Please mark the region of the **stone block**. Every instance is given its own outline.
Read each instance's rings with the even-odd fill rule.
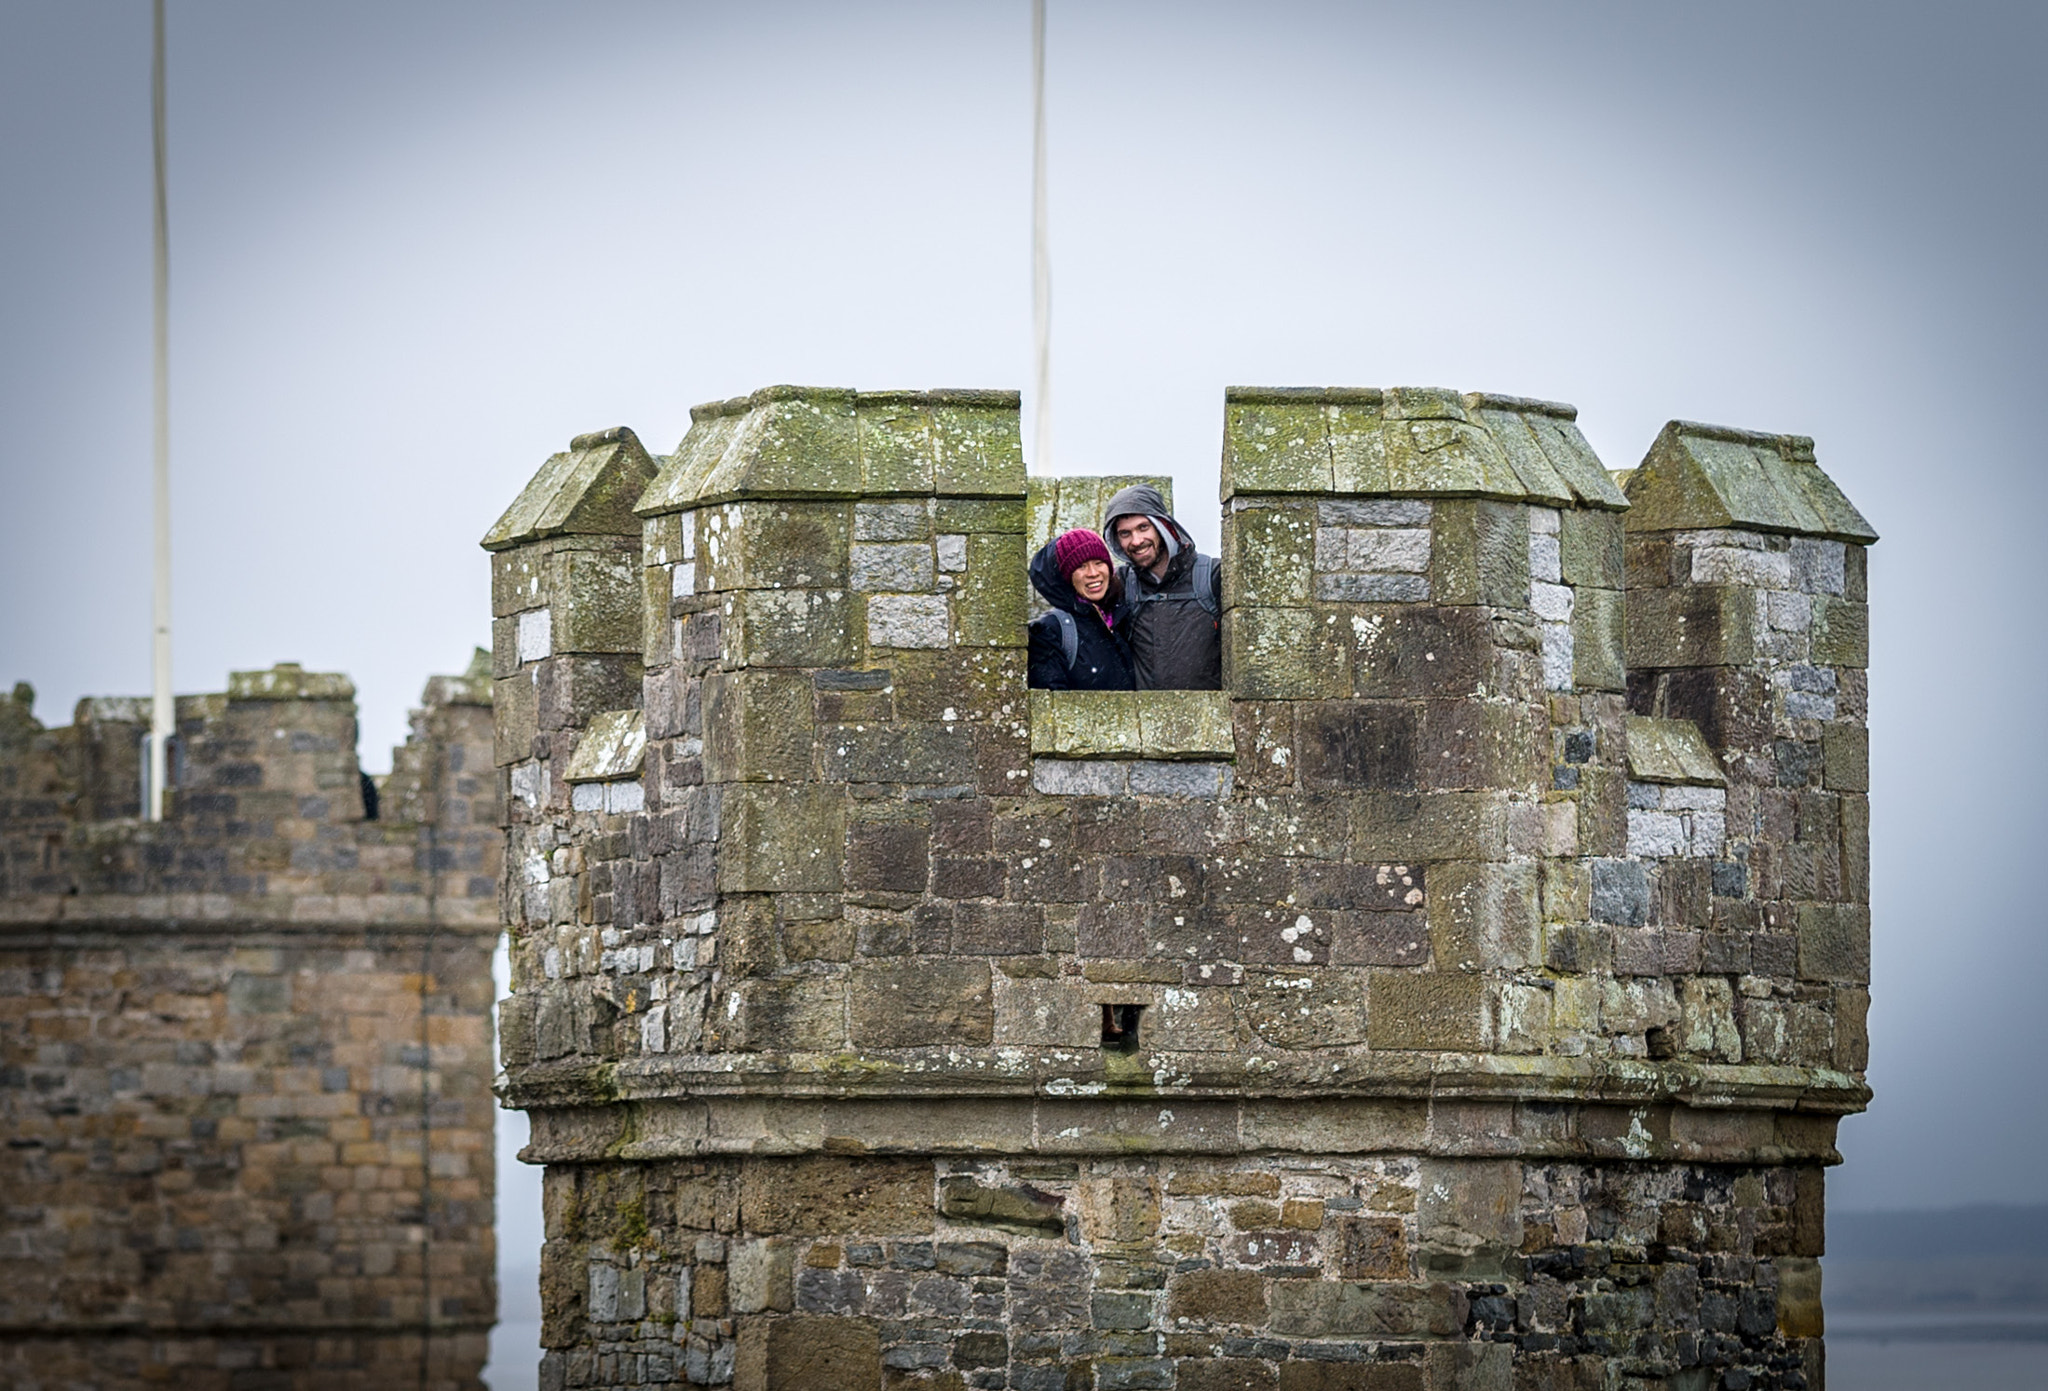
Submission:
[[[851,553],[850,588],[862,592],[927,593],[934,591],[936,576],[934,550],[931,543],[921,541],[908,543],[854,543]]]
[[[976,766],[976,735],[970,727],[932,723],[899,722],[887,724],[824,726],[819,736],[824,779],[835,782],[957,786],[974,782]]]
[[[933,504],[931,498],[897,502],[860,502],[854,506],[852,539],[857,542],[900,542],[929,540],[934,533]]]
[[[537,683],[533,673],[524,673],[493,682],[494,762],[500,767],[524,761],[531,757],[534,737],[538,733],[537,710]]]
[[[1349,530],[1346,563],[1335,568],[1358,571],[1427,574],[1431,552],[1431,531],[1426,528],[1382,528]]]
[[[1798,971],[1799,978],[1868,985],[1870,965],[1869,909],[1858,905],[1803,903],[1797,907]]]
[[[1635,860],[1600,859],[1592,862],[1591,915],[1595,921],[1630,927],[1641,927],[1649,920],[1650,893],[1647,869]]]
[[[770,1311],[787,1312],[793,1307],[794,1254],[791,1242],[780,1237],[731,1242],[727,1254],[728,1302],[733,1313],[743,1315]]]
[[[849,1000],[850,1032],[854,1045],[866,1048],[902,1048],[941,1045],[986,1045],[994,1038],[994,1009],[989,967],[984,962],[931,959],[864,961],[853,968]]]
[[[1046,1046],[1076,1048],[1094,1047],[1100,1042],[1100,1004],[1071,982],[1060,980],[1015,980],[998,976],[993,982],[995,1020],[994,1041],[997,1046]]]
[[[1340,655],[1342,650],[1334,616],[1316,609],[1242,606],[1227,611],[1224,617],[1224,688],[1239,698],[1305,700],[1345,696],[1347,677]]]
[[[1225,692],[1160,690],[1135,693],[1142,756],[1152,759],[1230,758],[1236,753],[1231,698]]]
[[[895,1158],[849,1155],[815,1155],[796,1158],[750,1158],[741,1166],[739,1189],[740,1220],[745,1231],[761,1235],[838,1236],[850,1233],[882,1237],[927,1235],[934,1230],[934,1173],[929,1158]]]
[[[1388,1339],[1412,1339],[1453,1336],[1462,1331],[1467,1311],[1466,1295],[1454,1286],[1437,1284],[1424,1286],[1343,1281],[1279,1279],[1270,1286],[1271,1330],[1280,1336],[1318,1338],[1349,1336]]]
[[[1312,402],[1259,402],[1227,401],[1224,433],[1223,486],[1224,493],[1323,493],[1332,489],[1332,463],[1328,427],[1322,407]]]
[[[1527,609],[1530,592],[1528,525],[1525,507],[1479,499],[1456,499],[1435,502],[1433,511],[1430,591],[1436,603],[1454,605],[1482,604],[1500,608]]]
[[[732,1378],[734,1391],[780,1391],[784,1388],[843,1388],[879,1386],[882,1375],[880,1340],[876,1324],[863,1319],[807,1315],[745,1322],[740,1327]]]
[[[1832,790],[1856,792],[1867,792],[1869,788],[1868,731],[1860,725],[1830,724],[1822,730],[1822,761],[1824,786]]]
[[[732,785],[725,791],[721,808],[723,834],[718,849],[718,888],[725,893],[832,892],[840,888],[840,862],[845,832],[845,798],[838,787],[799,784],[788,786],[762,783]]]
[[[1726,979],[1711,977],[1684,977],[1677,982],[1680,1012],[1678,1046],[1682,1053],[1719,1062],[1734,1063],[1742,1061],[1740,1036],[1734,1013],[1732,988]]]
[[[1550,732],[1546,711],[1538,704],[1494,700],[1429,700],[1418,759],[1420,785],[1443,790],[1507,789],[1534,792],[1547,788],[1551,779]]]
[[[1425,1348],[1426,1384],[1431,1391],[1512,1391],[1526,1383],[1516,1364],[1514,1345],[1502,1342],[1467,1341],[1432,1344]],[[1577,1391],[1569,1385],[1546,1384],[1546,1391]]]
[[[1337,1224],[1339,1270],[1346,1280],[1406,1280],[1412,1277],[1410,1253],[1404,1220],[1398,1217],[1363,1216],[1342,1218]]]
[[[544,545],[524,545],[494,553],[490,556],[493,616],[502,618],[527,610],[545,607],[551,597],[550,548]]]
[[[1026,473],[1020,436],[1018,399],[1013,392],[930,392],[934,460],[933,487],[945,498],[1023,499],[1026,488]]]
[[[1143,741],[1139,720],[1140,694],[1134,691],[1055,691],[1033,690],[1029,694],[1032,753],[1071,758],[1138,753]]]
[[[559,569],[549,607],[552,618],[552,647],[556,652],[589,654],[639,652],[642,645],[642,600],[640,562],[636,552],[573,550],[555,557]]]
[[[1349,797],[1351,859],[1366,863],[1498,859],[1505,846],[1506,817],[1503,803],[1497,794],[1482,792],[1409,793],[1373,791]]]
[[[1861,669],[1868,666],[1868,604],[1845,599],[1821,598],[1816,601],[1811,640],[1812,659],[1815,663]]]
[[[1189,1272],[1175,1278],[1169,1287],[1168,1317],[1176,1321],[1210,1324],[1255,1325],[1263,1323],[1268,1313],[1263,1279],[1256,1271],[1210,1269]]]
[[[1432,866],[1427,880],[1427,920],[1438,969],[1487,972],[1539,965],[1542,950],[1536,864],[1532,861],[1482,863],[1459,861]]]
[[[1278,1391],[1423,1391],[1425,1384],[1424,1366],[1410,1362],[1372,1362],[1360,1361],[1290,1360],[1279,1365]]]
[[[593,717],[605,711],[628,709],[638,705],[643,673],[636,654],[631,657],[560,655],[535,668],[536,717],[540,730],[548,732],[583,728]]]
[[[1152,1177],[1083,1178],[1078,1187],[1082,1234],[1088,1241],[1124,1245],[1148,1243],[1156,1236],[1161,1219],[1161,1198],[1158,1180]]]
[[[1819,1338],[1824,1334],[1821,1261],[1812,1257],[1782,1255],[1774,1262],[1778,1275],[1777,1330],[1781,1336],[1794,1339]]]
[[[1618,589],[1580,587],[1577,591],[1571,623],[1574,683],[1583,690],[1623,691],[1626,687],[1626,670],[1624,660],[1625,630],[1625,595]]]
[[[1186,1359],[1178,1363],[1176,1391],[1276,1391],[1278,1374],[1274,1367],[1265,1362],[1246,1357],[1213,1357],[1205,1355]]]
[[[921,895],[927,890],[931,862],[928,826],[921,821],[856,821],[850,825],[846,846],[847,860],[845,882],[850,889]]]
[[[1435,696],[1458,697],[1478,694],[1491,679],[1494,656],[1491,625],[1484,611],[1475,607],[1417,606],[1379,607],[1347,618],[1337,640],[1350,648],[1352,690],[1361,697]]]
[[[1203,763],[1146,759],[1129,764],[1129,792],[1135,796],[1221,799],[1229,796],[1233,782],[1231,765],[1224,763]]]
[[[1039,904],[1001,904],[965,902],[955,906],[952,952],[962,955],[995,956],[1036,955],[1045,948],[1043,909]]]
[[[713,782],[799,781],[811,777],[814,736],[812,683],[806,672],[771,668],[709,672],[701,686],[704,777]]]
[[[932,491],[934,453],[931,414],[921,393],[861,393],[857,415],[857,435],[862,492],[872,495],[900,492],[922,493]]]
[[[1129,764],[1125,762],[1093,760],[1071,760],[1042,758],[1032,760],[1032,789],[1045,795],[1101,797],[1124,795],[1128,786]]]
[[[1410,790],[1421,785],[1421,710],[1408,703],[1325,701],[1304,708],[1298,715],[1301,773],[1305,787],[1329,789],[1352,788]]]
[[[832,668],[848,666],[855,658],[852,596],[840,590],[789,589],[781,590],[749,590],[733,595],[725,627],[725,640],[730,660],[734,665]]]
[[[1026,585],[1018,580],[1027,566],[1022,536],[1010,534],[975,534],[967,536],[967,567],[955,588],[953,614],[955,644],[963,648],[1020,647],[1026,646]]]
[[[1392,486],[1380,404],[1361,400],[1327,405],[1324,411],[1330,443],[1333,488],[1336,492],[1359,494],[1385,493]],[[1430,504],[1373,499],[1353,503],[1325,505],[1389,508],[1426,508]],[[1373,526],[1387,523],[1369,522]]]
[[[1306,503],[1292,507],[1265,507],[1229,512],[1224,520],[1224,602],[1227,608],[1243,605],[1285,607],[1305,605],[1311,597],[1316,529],[1314,507]]]
[[[951,644],[951,614],[948,598],[943,595],[876,594],[866,600],[866,638],[870,647],[880,649],[943,649]]]
[[[1734,586],[1691,586],[1687,587],[1630,589],[1625,610],[1625,660],[1628,668],[1704,667],[1748,664],[1758,656],[1754,591]],[[1673,713],[1698,718],[1691,710]]]
[[[1623,514],[1598,509],[1575,508],[1563,510],[1560,519],[1560,547],[1563,580],[1575,586],[1619,590],[1624,588],[1624,535]]]
[[[736,502],[704,512],[703,543],[694,561],[698,592],[749,589],[842,589],[848,584],[851,510],[845,503],[777,500]]]
[[[1485,984],[1479,976],[1433,972],[1378,970],[1371,972],[1367,998],[1367,1039],[1373,1050],[1444,1050],[1475,1051],[1486,1047]]]
[[[1366,973],[1324,969],[1320,974],[1278,974],[1262,977],[1249,975],[1238,996],[1243,1021],[1260,1040],[1277,1048],[1304,1049],[1351,1046],[1367,1039]],[[1293,952],[1313,958],[1317,954],[1308,950],[1306,933],[1288,944]],[[1308,915],[1297,915],[1294,931]]]
[[[1521,1215],[1522,1167],[1519,1160],[1425,1159],[1421,1165],[1417,1214],[1419,1257],[1425,1269],[1472,1278],[1498,1276],[1523,1240],[1523,1224]]]

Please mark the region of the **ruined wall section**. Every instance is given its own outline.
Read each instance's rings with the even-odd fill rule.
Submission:
[[[1171,1386],[1606,1387],[1617,1377],[1789,1388],[1818,1383],[1822,1182],[1837,1119],[1868,1095],[1837,1040],[1861,1030],[1853,983],[1797,980],[1790,933],[1749,869],[1780,828],[1752,818],[1718,730],[1667,704],[1631,707],[1628,503],[1557,404],[1428,390],[1234,390],[1225,402],[1223,693],[1033,693],[1023,690],[1024,554],[1069,481],[1026,492],[1011,397],[774,389],[700,409],[676,455],[650,460],[620,432],[583,437],[547,467],[489,538],[500,576],[499,708],[565,685],[518,636],[640,606],[636,645],[608,636],[606,680],[641,693],[588,716],[565,704],[502,737],[516,992],[505,1010],[506,1096],[533,1117],[532,1158],[549,1164],[544,1365],[566,1385]],[[1825,1048],[1768,1048],[1764,1020],[1794,1004],[1826,1017]],[[600,586],[531,581],[569,549],[621,557]],[[651,471],[631,530],[616,500]]]
[[[72,725],[44,730],[21,699],[0,720],[0,1122],[0,1182],[11,1196],[0,1224],[0,1379],[16,1386],[240,1385],[252,1376],[285,1388],[380,1376],[408,1385],[476,1386],[495,1314],[490,1005],[500,821],[490,763],[491,715],[484,674],[432,680],[368,820],[349,681],[289,665],[233,675],[226,693],[180,698],[166,819],[137,821],[144,700],[84,700]]]

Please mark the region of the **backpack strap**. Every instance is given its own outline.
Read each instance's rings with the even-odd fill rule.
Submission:
[[[1072,614],[1064,609],[1054,608],[1050,610],[1060,631],[1060,639],[1066,665],[1070,670],[1077,660],[1079,643],[1078,625]]]
[[[1213,617],[1220,616],[1220,603],[1217,596],[1218,584],[1217,579],[1220,563],[1217,557],[1198,553],[1194,564],[1192,576],[1194,596],[1205,611]]]

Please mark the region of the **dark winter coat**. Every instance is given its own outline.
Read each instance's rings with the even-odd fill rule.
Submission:
[[[1048,542],[1034,557],[1029,568],[1031,583],[1048,605],[1073,615],[1078,639],[1076,657],[1071,666],[1067,662],[1059,623],[1052,613],[1044,614],[1030,622],[1028,684],[1035,689],[1128,690],[1136,688],[1129,650],[1119,634],[1126,620],[1119,618],[1114,629],[1106,624],[1094,604],[1080,597],[1058,569],[1054,556],[1054,542]]]
[[[1193,585],[1197,554],[1190,533],[1167,513],[1163,496],[1147,484],[1121,489],[1110,501],[1102,531],[1111,552],[1122,562],[1127,633],[1138,689],[1221,689],[1220,621],[1221,601],[1221,567],[1213,567],[1209,604],[1204,606]],[[1114,537],[1117,518],[1132,515],[1151,517],[1167,540],[1171,558],[1159,581],[1129,563]]]

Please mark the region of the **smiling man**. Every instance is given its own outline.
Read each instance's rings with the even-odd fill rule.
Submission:
[[[1220,689],[1221,564],[1213,557],[1198,555],[1189,532],[1168,513],[1162,494],[1149,485],[1133,485],[1116,493],[1107,510],[1103,534],[1112,553],[1122,560],[1126,604],[1131,609],[1128,638],[1138,689]]]

